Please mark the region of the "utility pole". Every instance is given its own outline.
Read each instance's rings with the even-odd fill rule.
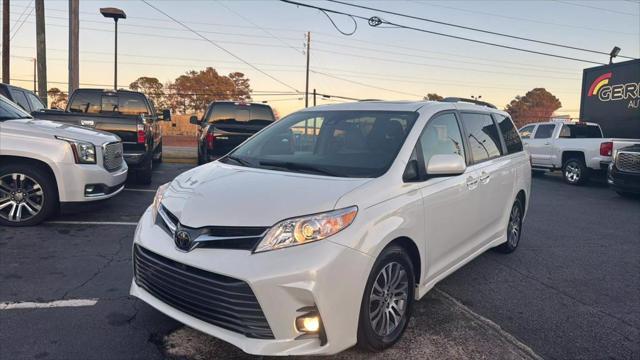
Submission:
[[[36,22],[37,71],[38,84],[37,93],[44,105],[47,106],[47,77],[46,52],[45,16],[44,0],[35,0]],[[36,91],[34,82],[34,92]]]
[[[10,83],[10,17],[10,0],[3,0],[3,9],[2,44],[2,83]]]
[[[34,93],[37,93],[37,85],[36,87],[37,81],[37,59],[35,58],[32,59],[33,63],[33,89]]]
[[[305,96],[305,108],[308,107],[309,97],[309,70],[310,52],[309,54],[310,48],[310,32],[307,32],[306,40],[306,75]]]
[[[69,95],[79,87],[79,0],[69,0],[69,51],[68,62],[69,60],[68,69],[68,91]]]
[[[313,90],[313,105],[315,108],[316,104],[316,99],[317,93],[315,87]]]

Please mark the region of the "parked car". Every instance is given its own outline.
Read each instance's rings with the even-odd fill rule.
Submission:
[[[334,354],[357,344],[366,349],[381,351],[397,342],[409,322],[414,301],[425,295],[434,285],[484,251],[495,247],[506,254],[515,251],[519,243],[530,194],[531,168],[519,136],[508,114],[488,106],[447,99],[441,102],[365,102],[320,106],[296,112],[268,127],[219,160],[187,171],[158,189],[154,202],[141,218],[133,245],[134,273],[130,294],[185,324],[237,346],[249,354],[282,355]]]
[[[264,104],[224,101],[215,101],[210,104],[205,114],[200,121],[195,115],[191,117],[190,122],[198,126],[198,164],[204,164],[226,154],[254,134],[275,121],[274,114],[270,106]]]
[[[620,196],[629,197],[636,195],[640,195],[640,141],[637,144],[619,149],[614,156],[614,160],[609,167],[608,176],[608,182],[611,188],[615,190]]]
[[[77,89],[70,97],[65,111],[55,110],[42,110],[35,115],[39,119],[45,119],[77,125],[113,133],[122,139],[124,150],[123,156],[129,167],[132,174],[138,182],[146,184],[151,183],[153,163],[162,161],[162,133],[159,121],[170,121],[171,115],[169,110],[164,110],[162,114],[158,114],[153,103],[143,93],[123,90]]]
[[[605,171],[611,162],[613,152],[617,149],[635,142],[634,140],[622,139],[604,138],[599,125],[594,123],[553,121],[529,124],[523,127],[519,131],[525,147],[530,154],[533,171],[550,171],[561,170],[566,183],[573,185],[580,185],[586,182],[593,171]]]
[[[11,85],[10,84],[0,83],[0,94],[17,104],[21,107],[27,112],[32,113],[40,111],[47,108],[46,107],[38,96],[33,92],[29,90]]]
[[[117,136],[105,132],[44,120],[33,119],[27,112],[3,96],[0,96],[0,225],[17,226],[25,226],[38,224],[53,214],[61,204],[101,200],[113,197],[123,189],[127,174],[127,166],[122,157],[122,144]]]

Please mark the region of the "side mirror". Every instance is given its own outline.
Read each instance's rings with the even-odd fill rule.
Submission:
[[[427,175],[431,177],[453,176],[463,174],[466,169],[466,164],[465,160],[462,156],[454,154],[438,154],[431,157],[426,167]]]
[[[198,125],[200,125],[200,121],[198,119],[196,115],[192,115],[189,120],[191,124]]]
[[[420,180],[420,178],[418,166],[418,161],[416,160],[410,160],[407,165],[404,172],[403,177],[403,181],[406,182],[415,182]]]
[[[163,110],[162,111],[162,120],[165,121],[171,121],[171,111],[169,109],[165,109]]]

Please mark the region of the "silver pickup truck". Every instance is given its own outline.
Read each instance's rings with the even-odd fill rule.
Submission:
[[[533,172],[562,170],[565,183],[576,185],[585,183],[594,171],[605,171],[608,167],[612,160],[612,155],[620,148],[638,143],[640,143],[639,139],[627,139],[605,138],[599,125],[594,123],[578,122],[550,121],[552,122],[531,123],[519,129],[525,148],[530,153]]]

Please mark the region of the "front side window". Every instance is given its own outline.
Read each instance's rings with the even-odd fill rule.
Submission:
[[[19,106],[4,97],[0,95],[0,121],[7,120],[17,119],[32,118],[29,114]]]
[[[498,130],[492,118],[489,114],[470,113],[462,113],[462,122],[467,134],[468,139],[468,143],[470,147],[472,156],[475,163],[498,157],[502,154],[502,148],[500,139],[498,134]]]
[[[378,177],[386,172],[395,159],[418,115],[414,112],[380,111],[305,111],[292,114],[268,127],[244,143],[221,161],[245,166],[295,172],[312,173],[343,177]]]
[[[521,139],[528,139],[531,137],[533,130],[534,132],[535,125],[531,125],[521,128],[519,131]]]
[[[507,153],[511,154],[522,151],[523,147],[519,134],[514,125],[509,117],[498,114],[494,114],[504,141],[506,146]]]
[[[437,115],[428,122],[419,140],[421,145],[424,161],[427,166],[429,161],[433,155],[446,154],[454,154],[459,155],[465,158],[463,142],[460,130],[455,116],[452,112],[440,115]]]
[[[555,124],[551,124],[549,125],[539,125],[534,135],[534,139],[544,139],[551,138],[552,135],[555,128]]]
[[[38,97],[31,93],[26,93],[28,98],[30,102],[32,111],[38,111],[44,109],[45,107],[41,100]]]
[[[12,94],[14,99],[17,104],[25,110],[25,111],[30,112],[30,106],[28,102],[27,98],[24,92],[22,91],[16,90],[12,90]]]

